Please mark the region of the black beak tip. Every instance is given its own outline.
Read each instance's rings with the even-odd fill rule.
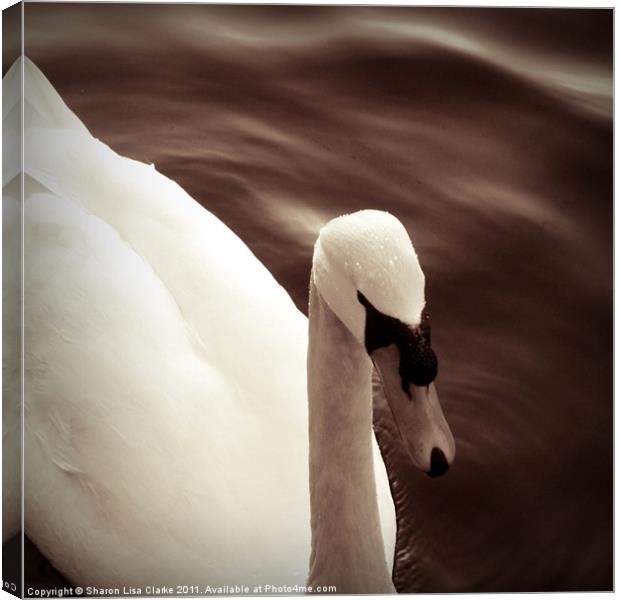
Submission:
[[[435,447],[432,451],[431,456],[431,466],[430,471],[427,472],[427,475],[433,478],[439,477],[445,474],[449,469],[449,465],[443,452],[439,448]]]

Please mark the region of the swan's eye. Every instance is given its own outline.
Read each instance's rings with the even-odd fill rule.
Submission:
[[[397,341],[400,334],[400,328],[405,325],[397,319],[386,315],[377,310],[366,298],[362,293],[358,291],[358,301],[366,308],[365,341],[366,349],[369,355],[378,348],[385,347]]]

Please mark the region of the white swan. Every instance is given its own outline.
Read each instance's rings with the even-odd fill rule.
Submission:
[[[334,585],[339,592],[394,592],[390,574],[395,540],[395,514],[385,471],[372,431],[371,356],[381,375],[387,397],[412,460],[422,469],[443,472],[454,457],[454,441],[440,409],[433,383],[433,356],[419,327],[424,301],[424,277],[406,231],[392,215],[368,210],[334,220],[323,229],[316,244],[312,271],[309,325],[280,285],[234,233],[153,167],[120,156],[94,138],[65,105],[41,72],[27,59],[23,63],[25,94],[25,533],[67,578],[83,586],[196,586],[199,594],[205,585]],[[11,235],[11,214],[17,220],[18,165],[6,163],[4,170],[5,235]],[[7,135],[18,130],[18,101],[5,93],[3,124]],[[5,90],[16,84],[23,64],[19,62],[5,75]]]

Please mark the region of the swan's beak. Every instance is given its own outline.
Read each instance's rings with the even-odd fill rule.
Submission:
[[[384,392],[409,457],[416,466],[432,477],[437,477],[446,473],[455,458],[455,442],[440,405],[436,389],[434,383],[424,386],[409,385],[408,394],[404,389],[399,371],[400,353],[396,343],[386,347],[378,348],[372,352],[371,357],[382,381]]]

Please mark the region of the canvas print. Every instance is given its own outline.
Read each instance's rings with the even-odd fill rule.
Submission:
[[[612,261],[613,10],[591,9],[24,2],[3,11],[3,590],[23,597],[230,596],[436,592],[605,591],[613,588]]]

